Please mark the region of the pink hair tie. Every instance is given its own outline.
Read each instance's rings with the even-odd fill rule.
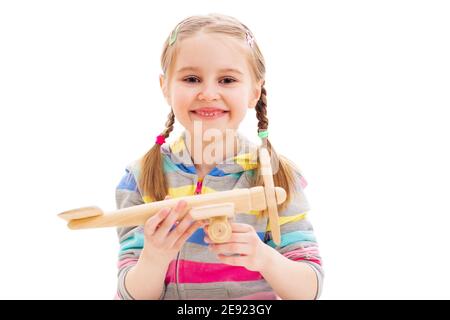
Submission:
[[[163,135],[158,135],[156,138],[156,142],[154,143],[161,145],[165,143],[165,136]]]

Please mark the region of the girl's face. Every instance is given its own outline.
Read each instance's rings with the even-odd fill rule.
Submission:
[[[164,76],[160,77],[161,88],[168,103],[172,108],[176,118],[191,134],[203,134],[207,130],[213,128],[225,133],[227,129],[237,130],[240,123],[244,118],[248,109],[255,106],[260,97],[262,81],[255,81],[251,73],[245,50],[250,50],[246,42],[221,35],[207,34],[201,33],[195,36],[185,39],[180,43],[176,61],[171,70],[169,79],[164,80]],[[194,132],[194,122],[197,128],[201,121],[202,132]]]

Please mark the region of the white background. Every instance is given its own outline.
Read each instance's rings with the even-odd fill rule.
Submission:
[[[127,164],[147,151],[164,125],[169,109],[160,92],[158,80],[162,44],[174,26],[188,15],[217,12],[231,15],[239,19],[253,31],[266,59],[270,138],[276,148],[297,163],[309,183],[305,191],[312,208],[310,215],[320,246],[326,274],[322,299],[449,299],[450,275],[449,241],[450,207],[449,203],[450,157],[449,149],[450,67],[450,5],[445,1],[169,1],[0,1],[0,136],[1,142],[0,299],[112,299],[115,293],[118,244],[114,228],[70,231],[56,215],[61,211],[94,204],[107,211],[115,208],[114,192]],[[242,125],[242,132],[255,141],[256,123],[252,112]]]

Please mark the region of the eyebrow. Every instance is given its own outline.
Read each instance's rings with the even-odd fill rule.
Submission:
[[[185,67],[178,69],[176,72],[178,73],[186,71],[199,71],[200,69],[196,67]],[[240,70],[231,68],[226,68],[218,70],[221,72],[233,72],[238,74],[243,75],[243,74]]]

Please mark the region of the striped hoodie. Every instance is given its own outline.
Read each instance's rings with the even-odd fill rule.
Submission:
[[[203,229],[199,228],[186,242],[174,260],[170,264],[166,273],[164,289],[160,299],[277,299],[276,294],[259,272],[249,271],[245,267],[231,266],[220,262],[203,241],[205,235]],[[175,142],[161,146],[165,177],[168,184],[168,194],[173,198],[190,195],[216,192],[239,188],[250,188],[256,172],[255,152],[257,147],[240,134],[238,134],[238,151],[236,155],[219,164],[200,181],[196,174],[196,170],[185,144],[185,132]],[[258,216],[259,211],[237,212],[234,222],[249,224],[253,226],[261,240],[289,259],[309,264],[315,270],[319,286],[316,298],[320,297],[323,275],[322,264],[312,226],[307,219],[307,214],[310,208],[303,191],[307,184],[300,172],[296,172],[296,195],[286,209],[280,212],[281,245],[277,246],[272,240],[267,217]],[[128,270],[136,264],[144,244],[143,226],[117,228],[120,245],[118,268],[118,282],[117,299],[134,299],[126,289],[124,280]],[[118,209],[150,202],[153,200],[142,196],[139,186],[140,168],[139,161],[135,161],[126,167],[125,174],[116,189],[116,201]]]

